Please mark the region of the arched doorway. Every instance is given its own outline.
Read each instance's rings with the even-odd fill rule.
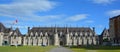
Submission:
[[[8,41],[4,41],[3,44],[4,45],[8,45]]]
[[[63,46],[63,41],[60,41],[60,46]]]

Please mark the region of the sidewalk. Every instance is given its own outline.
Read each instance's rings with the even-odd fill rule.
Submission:
[[[62,47],[56,47],[58,48],[54,48],[49,51],[50,52],[72,52],[72,50]]]

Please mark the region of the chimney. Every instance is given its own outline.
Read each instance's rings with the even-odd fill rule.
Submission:
[[[95,27],[93,27],[93,32],[95,32]]]
[[[28,27],[28,34],[30,30],[30,27]]]

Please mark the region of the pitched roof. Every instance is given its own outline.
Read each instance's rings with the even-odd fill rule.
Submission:
[[[106,33],[109,33],[109,29],[107,29],[105,28],[101,34],[101,36],[104,36]],[[110,34],[108,34],[108,35],[109,35]]]
[[[116,18],[120,18],[120,15],[116,16],[115,16],[109,19],[111,20]]]
[[[14,36],[16,32],[17,37],[18,36],[22,36],[21,32],[20,32],[19,28],[15,28],[17,29],[13,30],[13,32],[11,36]]]
[[[6,28],[5,27],[0,21],[0,32],[4,32]]]
[[[56,28],[58,32],[62,32],[60,31],[64,32],[67,32],[67,28],[69,32],[93,32],[93,30],[91,28],[87,27],[34,27],[29,31],[32,32],[55,32],[55,30]]]

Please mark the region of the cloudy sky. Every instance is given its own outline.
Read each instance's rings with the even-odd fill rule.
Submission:
[[[0,0],[0,22],[1,22],[7,27],[11,27],[11,26],[15,29],[16,27],[20,28],[20,30],[23,34],[27,33],[27,28],[28,26],[32,27],[37,26],[35,27],[44,26],[56,26],[54,25],[62,27],[66,26],[73,27],[95,27],[96,31],[96,34],[100,34],[104,28],[109,28],[109,18],[114,17],[112,16],[116,16],[120,14],[120,0]],[[16,21],[14,20],[18,20],[18,23],[16,24],[12,24]]]

